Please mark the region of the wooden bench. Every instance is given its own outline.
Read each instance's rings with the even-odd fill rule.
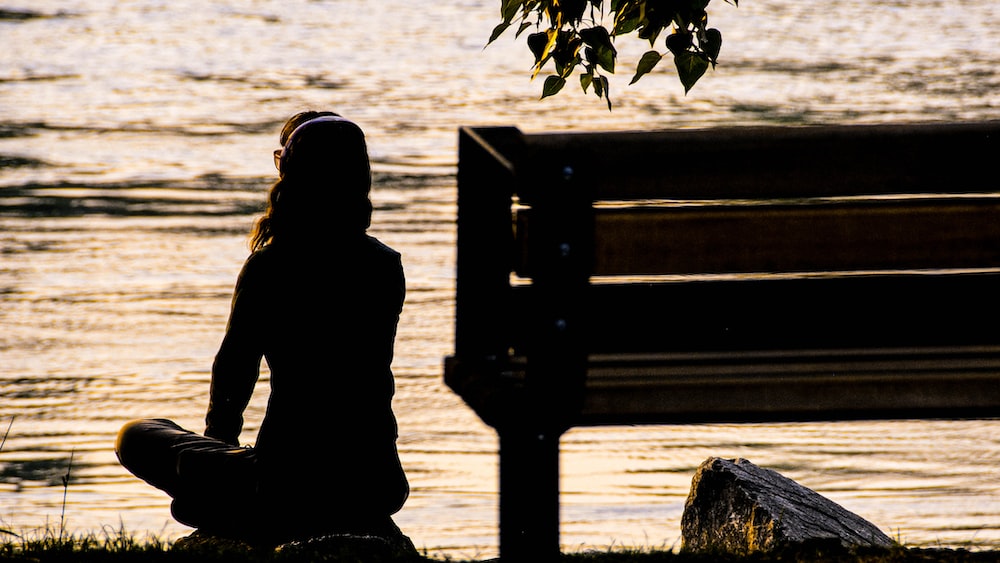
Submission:
[[[559,436],[574,425],[789,421],[1000,416],[1000,181],[994,164],[1000,156],[1000,121],[994,123],[748,128],[659,132],[524,134],[515,128],[461,128],[459,135],[456,334],[454,354],[445,359],[445,380],[483,420],[497,429],[500,443],[500,553],[504,560],[531,560],[559,553]]]

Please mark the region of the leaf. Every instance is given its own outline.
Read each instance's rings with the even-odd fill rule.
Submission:
[[[606,28],[602,26],[596,26],[589,28],[580,30],[579,35],[587,45],[596,48],[605,47],[613,51],[614,49],[610,36]]]
[[[661,54],[654,50],[645,52],[638,62],[636,72],[630,83],[630,85],[636,82],[645,74],[651,71],[659,62],[662,58]]]
[[[596,50],[598,64],[610,73],[615,73],[615,62],[616,52],[613,48],[609,49],[605,47],[598,47]]]
[[[589,73],[584,73],[580,75],[580,82],[584,93],[586,93],[592,84],[593,82],[593,75]]]
[[[543,89],[541,97],[543,99],[546,97],[556,94],[565,86],[566,80],[560,76],[552,75],[547,77],[543,85]]]
[[[506,29],[510,27],[510,23],[505,22],[498,25],[494,28],[488,41],[487,40],[487,45],[495,41]]]
[[[667,47],[675,56],[687,51],[692,45],[693,35],[686,32],[675,32],[667,36],[665,43]]]
[[[545,32],[538,32],[530,34],[527,38],[527,45],[534,56],[536,63],[542,60],[545,54],[548,43],[548,34]]]
[[[602,84],[604,95],[604,97],[606,100],[609,112],[612,110],[612,103],[610,98],[609,83],[607,78],[601,75],[600,80]]]
[[[615,63],[617,52],[614,47],[610,36],[606,28],[602,26],[596,26],[594,27],[580,30],[579,34],[585,44],[592,48],[592,52],[586,54],[589,61],[595,62],[610,73],[614,73]]]
[[[721,33],[718,29],[710,28],[704,33],[704,39],[700,43],[701,48],[703,49],[714,67],[721,49],[722,39]]]
[[[565,16],[564,21],[577,23],[581,21],[585,12],[588,2],[587,0],[561,0],[560,6]]]
[[[555,64],[557,73],[564,77],[568,76],[581,60],[578,54],[582,43],[581,39],[573,33],[569,31],[561,31],[554,47],[551,52],[551,56]]]
[[[528,36],[529,46],[536,58],[531,78],[534,79],[540,72],[549,59],[553,56],[553,52],[556,46],[560,31],[555,28],[551,28],[543,32],[532,34]],[[531,43],[534,37],[534,44]],[[544,45],[541,44],[544,38]]]
[[[652,47],[659,35],[666,26],[665,22],[654,23],[650,22],[641,29],[636,35],[641,39],[647,40]]]
[[[559,37],[560,33],[558,29],[552,28],[554,29],[549,29],[543,34],[546,36],[547,40],[543,50],[544,58],[538,60],[540,67],[551,53],[555,46]]]
[[[636,29],[643,21],[643,11],[636,4],[630,3],[627,5],[619,5],[613,2],[609,13],[616,13],[612,33],[616,36],[630,33]]]
[[[685,89],[685,94],[689,92],[690,90],[705,72],[708,68],[709,62],[703,54],[697,53],[686,52],[676,55],[674,59],[680,80]]]
[[[501,16],[504,22],[510,23],[518,10],[524,4],[523,0],[503,0],[501,7]]]

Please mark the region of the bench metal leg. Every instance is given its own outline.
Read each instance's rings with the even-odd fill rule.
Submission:
[[[560,554],[559,531],[559,432],[534,431],[518,429],[500,432],[500,555],[503,562],[544,561],[554,561]]]

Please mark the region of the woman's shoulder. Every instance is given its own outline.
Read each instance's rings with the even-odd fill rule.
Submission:
[[[314,261],[327,254],[315,248],[288,244],[276,244],[272,243],[254,251],[246,260],[244,270],[265,270],[279,265],[283,268],[296,264],[301,265],[303,261]],[[375,237],[366,234],[359,238],[332,243],[331,248],[335,253],[343,257],[355,256],[363,260],[401,264],[401,254],[396,250]]]
[[[401,254],[391,247],[371,235],[365,235],[365,245],[376,253],[382,254],[387,258],[391,258],[395,260],[401,260]]]
[[[270,274],[267,273],[276,270],[273,266],[275,257],[275,253],[266,246],[252,252],[244,262],[238,277],[237,286],[244,286],[253,283]]]
[[[281,253],[274,248],[269,244],[253,251],[246,259],[244,265],[244,269],[256,269],[263,268],[278,259]]]
[[[365,262],[392,265],[400,265],[402,261],[401,253],[373,236],[365,234],[361,237],[332,242],[328,248],[322,249],[311,246],[272,243],[252,252],[245,262],[243,271],[254,271],[300,267],[306,266],[310,263],[325,264],[333,257],[337,256],[348,261],[359,260]]]

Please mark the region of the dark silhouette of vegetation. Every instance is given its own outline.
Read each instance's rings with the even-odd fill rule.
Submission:
[[[545,79],[541,97],[545,98],[560,92],[576,69],[580,68],[579,81],[584,92],[592,92],[612,107],[607,74],[615,74],[617,57],[614,41],[617,36],[636,34],[639,39],[648,41],[651,49],[641,56],[630,84],[653,70],[664,57],[671,57],[686,94],[711,65],[714,69],[721,49],[722,37],[720,30],[708,26],[707,0],[546,0],[501,0],[501,23],[493,29],[488,45],[516,23],[515,37],[532,28],[536,31],[527,35],[527,45],[534,57],[533,78],[551,61],[555,71]],[[668,27],[672,31],[664,37],[662,52],[656,49],[657,41]],[[725,0],[736,6],[739,0]]]
[[[316,562],[415,563],[474,563],[479,560],[440,559],[426,555],[398,554],[366,549],[363,543],[325,543],[300,545],[278,550],[253,548],[238,544],[224,543],[203,546],[195,550],[168,544],[156,538],[138,540],[120,528],[105,530],[103,537],[95,535],[59,538],[55,533],[46,533],[35,539],[21,539],[15,542],[0,543],[0,561],[44,563],[72,563],[173,562],[308,563]],[[564,563],[773,563],[796,562],[825,563],[984,563],[997,561],[998,551],[971,551],[960,549],[910,549],[900,546],[888,549],[856,549],[812,546],[772,553],[756,553],[742,556],[707,553],[683,553],[645,549],[613,549],[561,554],[557,560]]]

